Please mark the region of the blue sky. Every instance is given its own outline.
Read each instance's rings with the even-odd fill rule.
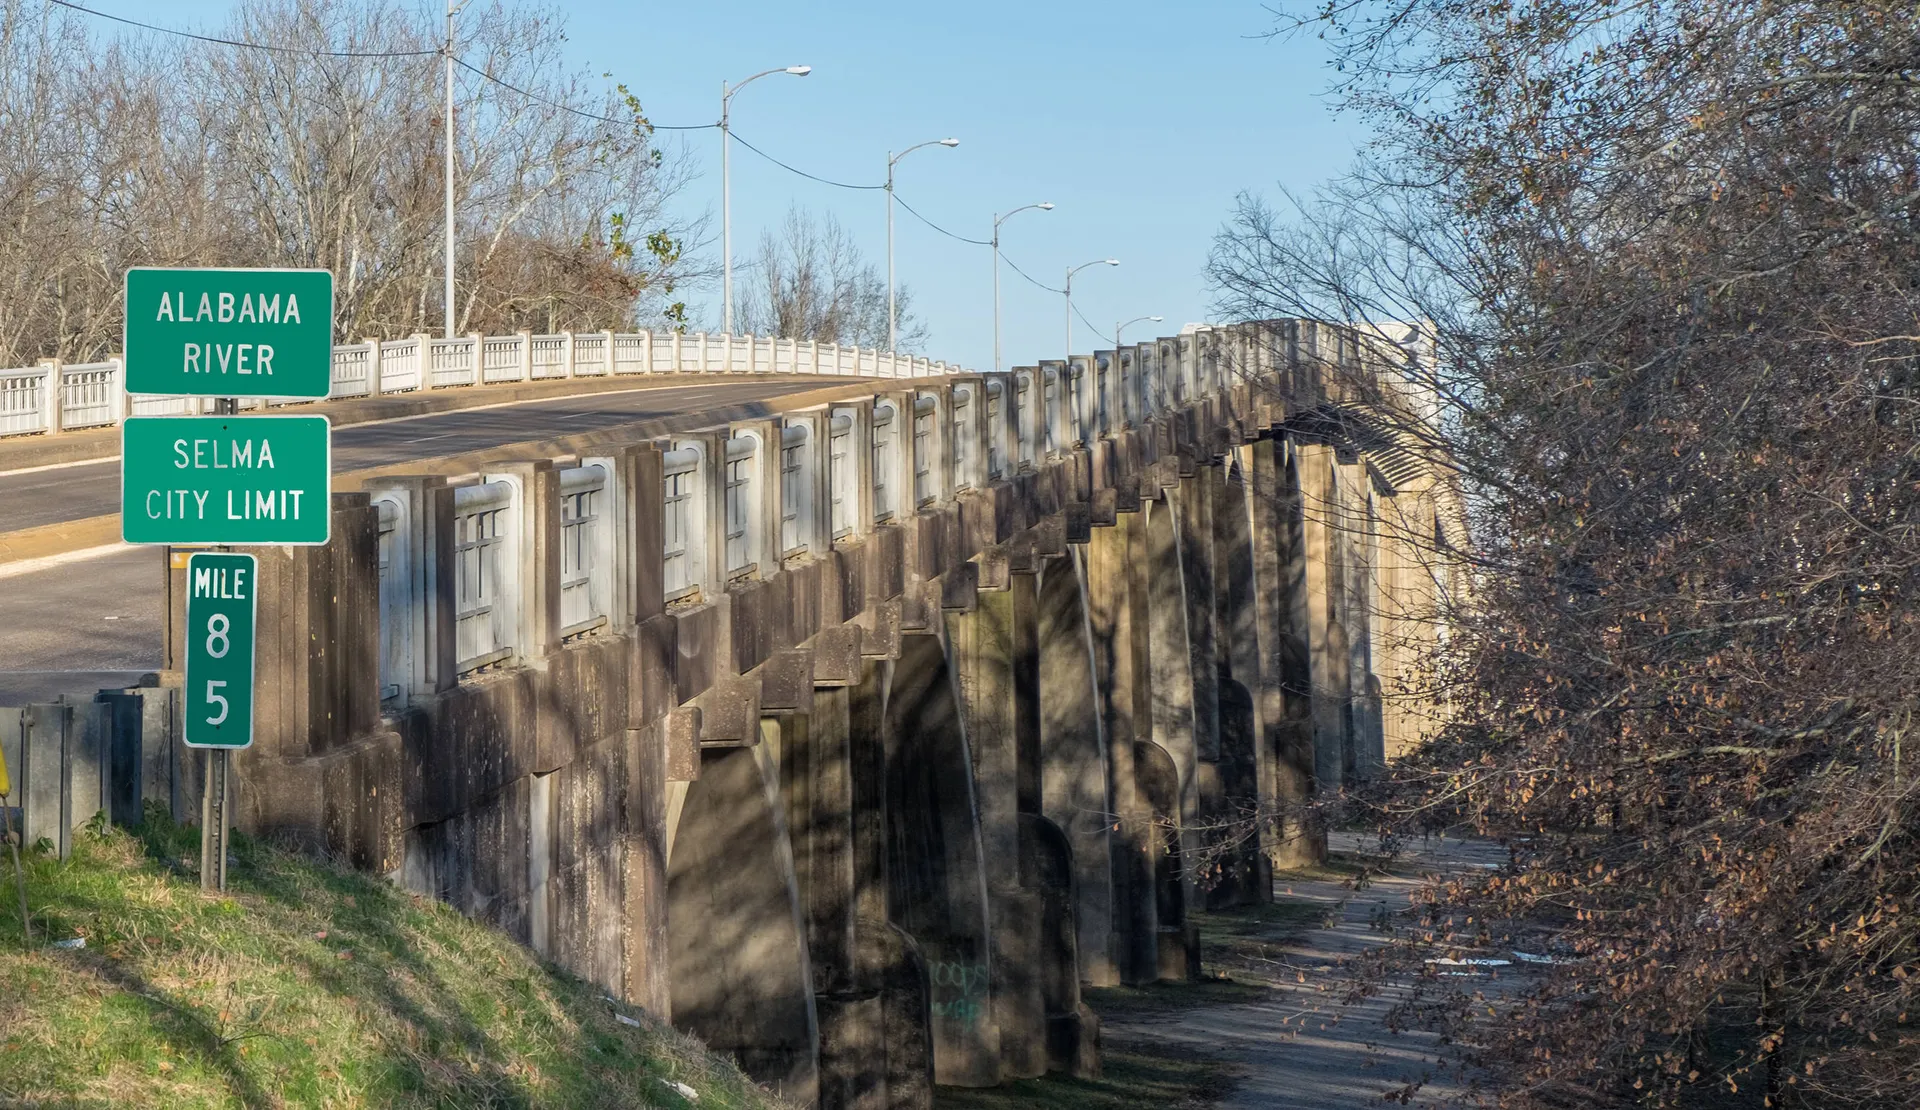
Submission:
[[[734,131],[782,160],[823,176],[867,183],[884,179],[886,151],[951,135],[962,145],[917,151],[897,170],[898,195],[933,220],[971,238],[987,239],[992,213],[1045,199],[1055,211],[1022,213],[1003,227],[1003,254],[1056,288],[1066,266],[1111,256],[1123,265],[1086,270],[1076,278],[1074,303],[1105,333],[1119,319],[1160,313],[1167,323],[1129,328],[1134,339],[1207,317],[1209,295],[1202,272],[1210,242],[1239,190],[1306,189],[1344,169],[1364,137],[1357,122],[1329,112],[1325,55],[1316,40],[1264,40],[1272,17],[1259,0],[1206,0],[1177,4],[979,1],[970,4],[735,2],[651,6],[618,0],[573,0],[557,5],[568,15],[571,51],[581,67],[628,84],[658,125],[716,120],[721,84],[776,65],[809,64],[811,77],[768,76],[734,98]],[[896,212],[896,264],[931,332],[926,354],[978,368],[991,367],[991,269],[988,249],[955,242]],[[885,264],[884,194],[833,189],[788,173],[734,147],[733,211],[736,260],[795,203],[837,216],[876,264]],[[1002,269],[1003,345],[1008,365],[1058,356],[1065,340],[1062,300]],[[227,0],[89,0],[101,10],[172,26],[204,29],[224,22]],[[689,212],[711,211],[718,259],[719,157],[717,132],[695,132],[688,144],[701,174],[681,201]],[[700,318],[718,325],[718,286],[700,295]],[[1074,346],[1084,352],[1097,343],[1077,319]]]

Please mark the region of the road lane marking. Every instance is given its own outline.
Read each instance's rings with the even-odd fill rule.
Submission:
[[[110,544],[90,547],[43,557],[0,563],[0,580],[43,571],[78,562],[87,561],[113,554],[142,551],[143,547],[118,542]]]

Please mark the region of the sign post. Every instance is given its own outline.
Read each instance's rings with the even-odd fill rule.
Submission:
[[[330,540],[330,425],[324,416],[239,416],[237,396],[321,400],[331,393],[333,278],[326,270],[133,268],[125,273],[124,369],[128,393],[216,398],[213,416],[129,417],[122,424],[122,535],[128,543],[183,545],[321,545]],[[226,889],[230,751],[252,744],[258,563],[252,554],[194,552],[187,561],[185,743],[204,750],[202,887]]]
[[[251,553],[197,552],[189,556],[187,572],[185,691],[185,744],[208,750],[203,805],[202,886],[211,889],[225,889],[228,834],[228,755],[233,749],[249,747],[253,738],[258,561]]]

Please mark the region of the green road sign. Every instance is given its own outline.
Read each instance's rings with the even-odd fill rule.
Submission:
[[[190,747],[217,748],[243,748],[252,744],[255,671],[255,640],[258,563],[252,554],[196,552],[188,559],[186,617],[187,628],[185,742]]]
[[[124,361],[128,391],[138,393],[207,396],[323,398],[329,394],[331,371],[333,280],[329,271],[280,269],[173,269],[137,268],[126,271]]]
[[[127,543],[318,545],[329,541],[330,429],[326,416],[247,416],[221,415],[178,417],[128,417],[123,424],[122,477],[122,536]]]

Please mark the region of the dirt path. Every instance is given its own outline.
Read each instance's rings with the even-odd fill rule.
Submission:
[[[1190,1047],[1235,1067],[1244,1076],[1235,1090],[1216,1105],[1220,1110],[1341,1110],[1382,1105],[1382,1099],[1418,1082],[1411,1106],[1431,1105],[1462,1090],[1435,1055],[1435,1038],[1428,1034],[1394,1034],[1383,1026],[1383,1015],[1404,992],[1392,988],[1353,1006],[1342,1006],[1339,962],[1380,944],[1383,936],[1372,925],[1383,914],[1405,910],[1417,877],[1378,878],[1358,893],[1335,880],[1282,880],[1277,893],[1288,899],[1322,906],[1324,924],[1274,946],[1271,978],[1278,991],[1270,1000],[1144,1017],[1117,1018],[1103,1024],[1103,1035],[1115,1042],[1138,1040]],[[1403,876],[1503,863],[1505,851],[1481,842],[1437,839],[1411,846],[1410,857],[1394,867]],[[1333,850],[1361,850],[1358,838],[1334,836]]]

